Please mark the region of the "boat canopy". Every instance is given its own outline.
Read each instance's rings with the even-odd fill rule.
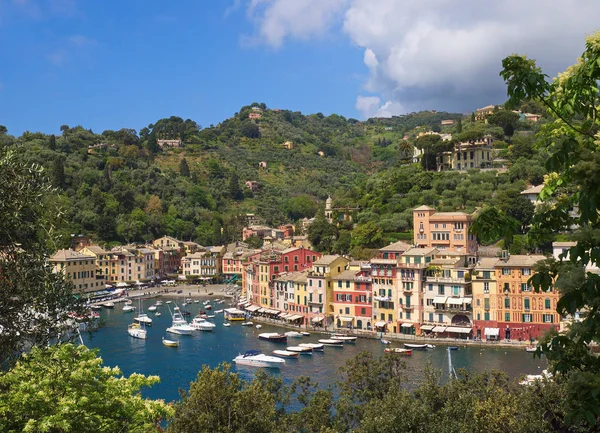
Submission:
[[[249,350],[244,353],[243,357],[246,357],[260,355],[261,353],[260,351],[256,350]]]

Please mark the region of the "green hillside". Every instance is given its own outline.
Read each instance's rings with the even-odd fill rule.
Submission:
[[[527,225],[530,211],[518,193],[528,184],[542,182],[544,156],[537,151],[529,131],[540,126],[514,121],[514,127],[502,128],[502,116],[494,115],[487,123],[472,121],[470,116],[426,111],[387,119],[372,119],[362,122],[337,115],[304,114],[285,110],[270,110],[263,104],[253,103],[218,125],[203,129],[192,120],[175,117],[160,120],[139,130],[127,129],[97,133],[80,127],[62,126],[60,137],[28,132],[14,138],[3,128],[0,132],[0,144],[20,147],[22,156],[43,166],[59,191],[68,223],[60,227],[65,239],[72,233],[89,234],[99,241],[110,242],[142,241],[166,234],[207,244],[218,244],[238,239],[243,222],[239,215],[254,212],[273,225],[313,216],[329,194],[333,197],[335,206],[361,206],[354,220],[369,236],[355,237],[351,245],[350,224],[335,229],[336,250],[342,253],[357,247],[374,247],[383,242],[404,237],[411,227],[411,209],[421,204],[432,205],[441,210],[473,210],[487,202],[520,213],[518,220]],[[493,135],[505,168],[497,171],[442,172],[430,171],[401,157],[401,150],[417,146],[434,157],[457,140],[484,136]],[[418,134],[430,131],[453,134],[454,141],[443,143],[430,134],[420,138]],[[164,139],[182,139],[182,147],[160,149],[159,142]],[[441,127],[441,120],[457,120],[454,125]],[[254,193],[246,185],[247,181],[258,182]]]

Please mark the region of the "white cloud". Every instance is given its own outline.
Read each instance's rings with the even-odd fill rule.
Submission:
[[[547,74],[553,75],[573,63],[584,48],[584,36],[599,28],[600,0],[582,0],[567,2],[560,0],[498,0],[494,1],[464,0],[460,2],[449,0],[326,0],[251,0],[248,11],[257,28],[256,33],[263,43],[279,48],[286,39],[306,39],[318,36],[339,25],[352,43],[364,49],[363,60],[369,72],[363,89],[380,96],[375,110],[373,97],[358,96],[356,106],[364,115],[398,114],[398,110],[414,111],[424,109],[470,111],[479,106],[501,102],[506,98],[505,86],[498,74],[501,69],[501,60],[512,53],[523,53],[537,60]]]
[[[265,43],[275,48],[279,48],[287,37],[304,40],[321,35],[327,31],[334,20],[343,10],[348,0],[251,0],[248,9],[248,15],[255,23],[257,27],[257,34],[250,38],[253,42]]]

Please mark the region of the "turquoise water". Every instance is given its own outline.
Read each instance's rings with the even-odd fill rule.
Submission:
[[[91,340],[88,334],[82,334],[86,346],[99,348],[105,365],[120,367],[124,374],[138,373],[160,376],[161,382],[143,393],[147,396],[171,401],[179,399],[178,389],[188,390],[190,383],[204,364],[214,367],[223,362],[231,362],[235,356],[248,350],[260,350],[267,354],[276,349],[285,349],[286,344],[258,340],[258,334],[264,332],[286,332],[281,328],[264,324],[262,329],[241,326],[240,322],[232,322],[230,327],[223,327],[224,320],[221,313],[212,320],[217,326],[213,332],[198,332],[192,336],[178,336],[164,331],[172,323],[168,308],[175,304],[164,304],[157,309],[162,313],[159,318],[152,312],[146,312],[153,320],[152,326],[148,328],[148,340],[132,339],[127,332],[127,326],[138,312],[127,313],[121,312],[122,304],[117,304],[113,310],[105,309],[99,312],[106,325],[92,334]],[[338,368],[358,353],[365,350],[382,355],[385,347],[378,340],[360,339],[354,344],[346,344],[343,348],[325,347],[325,352],[316,352],[311,355],[300,355],[298,359],[286,359],[286,364],[280,371],[272,370],[273,374],[282,374],[285,382],[289,383],[298,376],[305,375],[324,386],[335,381]],[[535,359],[523,350],[467,347],[462,347],[457,351],[451,352],[454,368],[464,368],[478,372],[493,369],[505,371],[510,377],[517,377],[523,374],[539,374],[545,366],[544,360]],[[420,380],[423,369],[429,360],[434,368],[442,369],[447,374],[447,352],[442,345],[428,351],[413,351],[413,357],[405,357],[409,378],[416,383]],[[313,342],[326,337],[320,333],[308,337],[288,339],[287,347],[302,342]],[[245,378],[251,379],[255,369],[250,367],[234,367],[233,370],[238,372]],[[162,343],[162,337],[181,341],[178,348],[165,347]],[[194,316],[203,305],[191,304],[186,307]],[[156,301],[147,299],[142,304],[144,311]],[[214,309],[228,308],[223,304],[213,306]],[[402,343],[392,343],[392,347],[400,347]]]

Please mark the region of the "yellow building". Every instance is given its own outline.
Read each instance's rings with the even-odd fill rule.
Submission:
[[[473,309],[474,337],[478,339],[495,340],[499,339],[499,330],[497,323],[499,319],[498,316],[496,271],[495,267],[500,259],[493,257],[485,257],[480,259],[475,268],[472,278],[473,302]]]
[[[333,320],[334,310],[332,279],[344,271],[350,261],[342,256],[336,255],[325,255],[313,262],[312,268],[308,275],[309,316],[314,324],[329,324],[330,320]]]
[[[95,257],[96,273],[96,278],[103,277],[105,281],[109,281],[110,271],[110,252],[105,250],[97,245],[91,245],[83,248],[78,252],[82,253],[82,254]]]
[[[96,270],[95,257],[70,250],[59,250],[49,260],[53,267],[53,271],[57,273],[61,272],[72,281],[75,289],[85,292],[92,292],[104,289],[104,277],[96,278]]]

